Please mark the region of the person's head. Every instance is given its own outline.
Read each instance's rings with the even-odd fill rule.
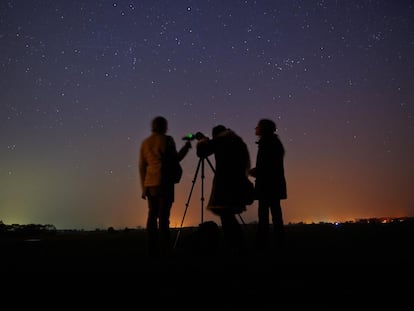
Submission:
[[[152,132],[161,134],[165,134],[167,132],[168,124],[167,120],[163,117],[161,116],[157,116],[152,120],[151,127]]]
[[[226,127],[222,125],[218,125],[214,127],[213,126],[212,133],[212,137],[214,138],[218,135],[226,130]]]
[[[261,136],[271,135],[271,134],[275,133],[277,128],[275,122],[269,119],[260,119],[258,123],[255,129],[256,129],[256,135]]]

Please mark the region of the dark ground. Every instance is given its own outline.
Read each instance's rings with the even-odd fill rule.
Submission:
[[[151,259],[145,255],[144,230],[73,232],[50,234],[1,234],[0,242],[2,262],[2,305],[9,305],[18,307],[71,309],[90,308],[143,309],[167,307],[177,309],[200,310],[275,310],[274,305],[289,308],[293,306],[326,306],[330,309],[344,307],[357,307],[363,305],[372,307],[392,306],[394,310],[402,309],[402,305],[410,305],[414,287],[414,256],[412,252],[414,243],[414,221],[383,224],[343,224],[339,226],[328,224],[286,226],[288,242],[284,249],[258,253],[253,250],[253,242],[247,254],[240,256],[230,255],[220,248],[215,252],[206,250],[205,243],[200,241],[197,228],[182,228],[173,255],[167,258]],[[253,225],[248,225],[245,231],[251,239],[255,229]],[[178,230],[172,232],[175,239]]]

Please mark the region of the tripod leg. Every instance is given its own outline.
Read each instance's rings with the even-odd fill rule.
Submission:
[[[241,215],[242,214],[238,214],[239,218],[241,222],[244,226],[246,230],[247,232],[248,230],[248,229],[247,225],[244,221]]]
[[[213,173],[215,173],[215,169],[213,165],[209,159],[208,157],[204,158],[206,159]]]
[[[180,226],[179,230],[178,230],[176,238],[174,244],[173,248],[176,248],[176,246],[178,242],[181,231],[188,208],[194,188],[197,178],[200,167],[202,162],[200,157],[192,182],[192,184],[191,189],[187,200],[185,206],[186,206],[185,209]]]

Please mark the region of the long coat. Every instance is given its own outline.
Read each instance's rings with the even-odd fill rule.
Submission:
[[[278,136],[275,134],[267,136],[262,136],[258,142],[258,149],[256,161],[255,176],[255,184],[257,199],[262,200],[266,200],[271,202],[275,200],[286,199],[287,197],[287,189],[284,168],[284,156],[285,152],[284,147]]]
[[[208,139],[200,140],[197,145],[197,156],[204,157],[214,154],[215,162],[215,172],[212,183],[212,188],[207,207],[212,212],[219,215],[222,209],[232,210],[235,213],[239,213],[245,210],[245,201],[243,194],[246,180],[248,177],[247,173],[250,168],[250,157],[247,146],[241,138],[231,130],[227,129],[212,139]]]

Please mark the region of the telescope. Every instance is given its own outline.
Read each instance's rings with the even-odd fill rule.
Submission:
[[[195,134],[193,133],[189,133],[181,139],[187,141],[191,141],[195,139],[198,140],[202,139],[202,138],[206,137],[205,135],[200,132],[196,132]]]

